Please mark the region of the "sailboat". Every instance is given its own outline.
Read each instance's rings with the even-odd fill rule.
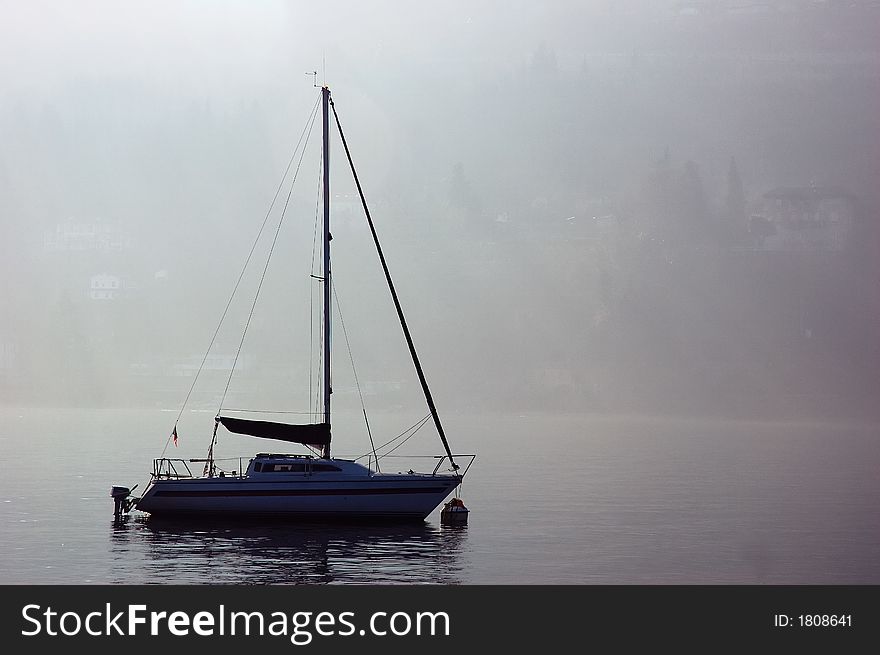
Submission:
[[[154,460],[150,480],[142,496],[134,499],[129,488],[114,486],[112,494],[120,514],[135,509],[153,516],[244,517],[283,517],[307,519],[402,519],[423,520],[458,489],[475,456],[452,454],[403,313],[328,86],[321,87],[323,192],[323,224],[322,309],[323,350],[322,363],[323,411],[318,422],[297,424],[245,419],[219,413],[215,416],[212,438],[206,459],[183,460],[162,457]],[[331,364],[330,167],[330,113],[331,108],[399,320],[425,399],[445,453],[436,457],[436,465],[429,472],[384,473],[374,469],[355,460],[335,458],[331,454]],[[214,453],[219,426],[233,433],[309,446],[309,454],[258,453],[229,473],[219,468]],[[192,474],[189,463],[204,463],[202,475]],[[457,461],[468,460],[464,469]]]

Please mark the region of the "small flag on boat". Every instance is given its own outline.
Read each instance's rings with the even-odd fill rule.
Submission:
[[[173,442],[176,448],[178,445],[178,437],[176,423],[175,425],[172,434]]]

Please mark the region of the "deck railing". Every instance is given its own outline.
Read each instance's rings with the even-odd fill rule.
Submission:
[[[429,459],[438,460],[431,473],[431,475],[437,475],[444,462],[449,459],[449,455],[394,455],[388,454],[378,456],[378,460],[389,459],[418,460],[416,459]],[[459,467],[459,476],[463,478],[477,456],[474,454],[453,454],[453,457],[460,460],[469,459],[463,470]],[[367,468],[371,469],[376,462],[376,458],[371,454],[367,454]],[[411,474],[416,471],[410,471]]]
[[[244,463],[245,457],[207,460],[195,458],[187,459],[157,458],[153,460],[153,471],[152,475],[154,479],[183,479],[199,477],[193,474],[188,463],[204,463],[209,472],[201,477],[227,477],[242,478],[246,477],[247,464]],[[238,462],[238,470],[227,471],[217,466],[217,462],[227,462],[229,461]]]

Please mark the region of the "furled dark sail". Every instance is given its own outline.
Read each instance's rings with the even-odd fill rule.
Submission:
[[[324,446],[330,443],[330,423],[305,424],[300,425],[234,418],[221,416],[219,420],[230,432],[297,443],[314,446]]]

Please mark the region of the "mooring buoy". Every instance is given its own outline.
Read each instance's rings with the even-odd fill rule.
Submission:
[[[469,512],[460,498],[453,498],[445,504],[441,512],[441,523],[446,524],[460,524],[467,523]]]

